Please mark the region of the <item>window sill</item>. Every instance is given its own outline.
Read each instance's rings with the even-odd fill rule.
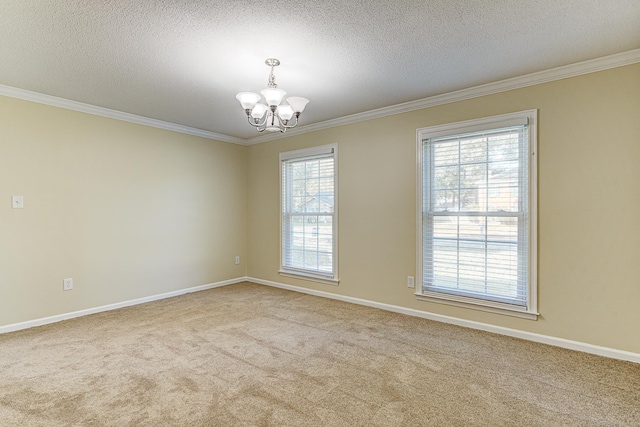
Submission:
[[[336,286],[339,285],[339,280],[311,274],[307,273],[297,272],[285,270],[280,270],[278,273],[282,276],[311,281],[332,285]]]
[[[539,313],[532,311],[528,311],[524,308],[520,309],[509,305],[495,302],[478,300],[471,298],[445,295],[441,294],[430,294],[416,293],[416,298],[419,300],[449,305],[482,311],[499,314],[522,318],[529,320],[537,320]]]

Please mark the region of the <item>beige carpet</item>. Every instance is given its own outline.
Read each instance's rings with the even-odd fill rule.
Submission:
[[[459,426],[640,426],[640,365],[617,361],[364,307],[248,283],[242,283],[0,336],[0,426]]]

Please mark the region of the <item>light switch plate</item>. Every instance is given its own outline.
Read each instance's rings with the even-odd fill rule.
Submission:
[[[15,195],[13,196],[12,197],[12,207],[16,209],[22,208],[24,207],[23,200],[23,196],[19,196]]]

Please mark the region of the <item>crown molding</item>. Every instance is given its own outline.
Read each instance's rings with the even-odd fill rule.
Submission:
[[[585,61],[521,76],[434,96],[346,116],[339,118],[303,126],[289,130],[284,134],[276,134],[262,135],[245,140],[245,145],[251,145],[292,136],[360,122],[451,103],[517,89],[606,70],[640,62],[640,48],[630,51]]]
[[[4,85],[0,85],[0,95],[34,102],[42,104],[71,110],[99,116],[157,128],[206,138],[231,143],[246,145],[246,143],[244,139],[168,122],[111,109],[92,105],[36,92]]]
[[[190,127],[75,101],[4,85],[0,85],[0,95],[109,118],[230,143],[245,145],[252,145],[302,134],[389,116],[512,90],[619,67],[634,64],[640,62],[640,48],[625,52],[559,67],[521,76],[403,103],[290,129],[285,133],[262,135],[246,139]]]

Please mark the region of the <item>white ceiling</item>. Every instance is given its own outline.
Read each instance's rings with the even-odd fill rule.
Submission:
[[[0,0],[0,84],[244,139],[256,136],[234,95],[242,90],[257,92],[266,86],[269,69],[263,61],[272,56],[283,62],[275,71],[277,84],[290,95],[304,96],[311,100],[300,120],[302,126],[626,51],[640,48],[640,0],[340,0],[273,0],[260,2],[248,0],[205,1],[197,0]]]

